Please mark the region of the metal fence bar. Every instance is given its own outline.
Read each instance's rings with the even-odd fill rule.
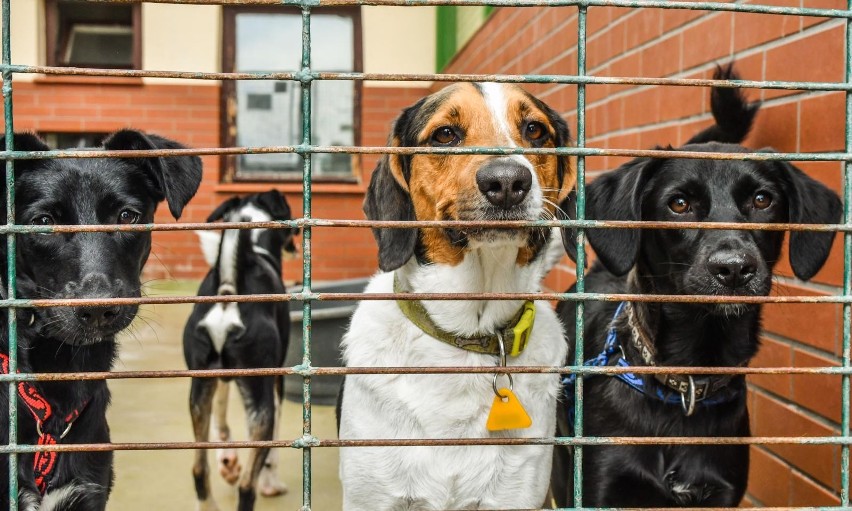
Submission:
[[[302,47],[301,72],[305,78],[300,83],[302,96],[301,108],[303,136],[302,146],[310,146],[312,142],[312,97],[311,92],[312,82],[309,75],[311,68],[311,14],[309,5],[302,4]],[[311,476],[312,472],[311,461],[312,452],[309,442],[302,445],[303,465],[303,502],[302,511],[311,511]],[[303,306],[303,366],[309,368],[311,364],[311,324],[312,300],[305,300]],[[303,218],[311,219],[311,188],[312,154],[303,154]],[[303,433],[302,440],[313,438],[311,424],[311,376],[306,374],[303,378]],[[303,232],[303,292],[309,293],[311,289],[311,243],[312,231],[310,226],[306,226]]]
[[[418,154],[475,155],[532,155],[591,156],[617,156],[671,159],[697,159],[739,161],[852,161],[852,155],[844,152],[826,153],[773,153],[763,152],[741,153],[700,152],[694,151],[623,149],[614,149],[587,147],[537,148],[485,147],[463,147],[441,148],[424,147],[306,146],[295,146],[208,148],[192,149],[134,150],[49,151],[0,151],[0,159],[19,159],[104,158],[108,157],[125,158],[145,158],[167,156],[212,155],[270,154],[285,153],[305,154],[312,153],[383,154],[413,155]]]
[[[651,86],[655,85],[676,86],[772,89],[814,91],[848,91],[852,85],[844,82],[834,82],[735,80],[699,79],[695,78],[645,77],[582,76],[557,74],[523,75],[510,74],[400,73],[326,72],[195,72],[62,67],[53,66],[7,65],[0,64],[0,71],[7,70],[17,73],[23,73],[72,76],[88,76],[134,78],[171,78],[201,80],[264,80],[301,81],[307,78],[315,80],[370,81],[425,81],[448,82],[475,82],[569,84],[606,84]]]
[[[849,506],[850,500],[850,447],[844,444],[841,448],[841,474],[840,502],[842,506]],[[849,367],[852,362],[850,358],[850,337],[852,337],[852,304],[846,302],[843,306],[843,314],[842,333],[843,337],[842,356],[842,364],[844,368]],[[848,437],[850,430],[850,375],[843,375],[841,379],[841,434]],[[848,295],[852,294],[852,232],[843,234],[844,255],[843,294]],[[844,222],[848,224],[852,221],[852,163],[846,162],[843,166]],[[846,23],[845,46],[845,79],[847,83],[852,83],[852,28],[852,19],[847,19]],[[845,98],[845,149],[847,153],[852,152],[852,91],[847,91]],[[847,0],[847,7],[852,9],[852,0]]]
[[[577,49],[577,76],[586,75],[586,27],[588,8],[581,4],[578,8]],[[573,507],[582,507],[583,495],[583,445],[576,445],[573,452]],[[574,364],[578,366],[584,365],[584,315],[585,305],[582,300],[576,302],[576,313],[574,355]],[[584,382],[584,375],[578,374],[574,390],[574,439],[583,438],[584,406],[583,398]],[[579,221],[585,219],[585,157],[578,154],[576,178],[577,200],[576,214]],[[581,227],[577,232],[576,291],[582,294],[585,290],[584,273],[586,256],[585,251],[585,232]],[[577,83],[577,131],[576,146],[582,149],[585,145],[585,84]]]
[[[4,70],[2,74],[3,81],[2,92],[4,103],[5,151],[14,151],[13,96],[13,72]],[[17,445],[18,437],[18,421],[17,382],[10,380],[7,388],[9,405],[8,416],[9,424],[7,441],[10,448]],[[7,298],[16,299],[16,241],[14,233],[7,233],[6,237],[7,259]],[[2,61],[4,65],[11,63],[11,27],[10,0],[2,0]],[[8,317],[9,373],[16,374],[18,367],[17,328],[15,309],[11,307],[7,313]],[[15,224],[14,197],[14,160],[7,159],[5,163],[6,203],[6,225]],[[16,511],[18,507],[17,501],[18,491],[18,455],[10,455],[8,459],[9,475],[8,473],[10,511]]]
[[[46,451],[85,451],[150,450],[237,447],[289,447],[303,450],[303,511],[311,510],[311,448],[320,447],[567,444],[574,447],[574,504],[582,509],[582,454],[584,445],[709,445],[726,444],[769,445],[841,445],[841,506],[820,509],[849,509],[850,415],[850,338],[852,334],[852,35],[852,0],[846,10],[800,8],[731,3],[635,0],[146,0],[152,3],[239,5],[258,4],[299,6],[302,13],[302,55],[300,71],[289,73],[199,73],[156,71],[88,69],[13,65],[10,48],[10,0],[2,0],[2,65],[6,144],[0,155],[6,162],[7,196],[7,222],[0,230],[8,238],[8,299],[0,300],[0,308],[9,308],[10,374],[0,376],[0,383],[8,382],[10,434],[8,445],[0,446],[0,454]],[[15,293],[15,235],[47,232],[157,231],[222,228],[205,224],[169,224],[125,226],[68,226],[38,227],[14,225],[14,163],[15,159],[162,156],[178,154],[234,155],[296,153],[303,157],[303,219],[286,222],[229,224],[228,228],[303,228],[303,292],[279,295],[246,295],[225,297],[230,302],[303,300],[303,364],[294,367],[236,370],[16,374],[17,354],[15,308],[130,303],[196,303],[226,301],[217,297],[175,297],[86,300],[17,300]],[[317,153],[392,154],[548,154],[577,156],[578,214],[577,221],[500,222],[500,227],[551,226],[576,226],[578,235],[577,293],[497,294],[408,294],[312,293],[311,235],[313,227],[419,227],[423,225],[490,225],[486,222],[378,222],[314,219],[311,213],[311,157]],[[622,373],[629,368],[583,366],[583,314],[585,301],[622,301],[711,303],[843,303],[843,342],[842,367],[760,368],[630,367],[630,372],[640,374],[705,372],[709,374],[824,374],[841,376],[843,390],[841,435],[820,437],[741,437],[719,438],[669,437],[587,437],[583,435],[583,375]],[[303,138],[298,146],[220,148],[152,151],[28,152],[13,150],[12,79],[14,73],[187,78],[202,80],[292,80],[300,83]],[[253,375],[278,376],[292,373],[303,377],[303,437],[286,441],[132,443],[37,446],[17,444],[17,410],[16,381],[66,381],[74,379],[111,379]],[[523,75],[324,73],[311,71],[311,8],[326,5],[576,6],[578,10],[578,75]],[[456,300],[461,299],[525,299],[575,301],[577,309],[575,365],[566,367],[324,368],[311,366],[311,313],[313,300]],[[601,77],[586,76],[586,20],[589,6],[721,11],[840,18],[846,20],[846,77],[844,83]],[[455,148],[451,149],[332,146],[314,146],[311,142],[311,87],[314,80],[489,81],[508,83],[560,83],[577,85],[577,148],[533,150],[501,148]],[[608,295],[584,292],[585,229],[625,227],[640,228],[673,228],[835,231],[844,233],[844,278],[842,295],[817,297],[715,297],[684,295]],[[311,377],[334,374],[483,373],[577,373],[575,435],[567,438],[410,439],[324,440],[313,437],[311,425]],[[587,84],[626,84],[840,91],[846,92],[846,145],[844,153],[748,153],[740,154],[586,148],[585,126],[586,88]],[[637,222],[585,221],[585,157],[606,155],[765,161],[843,161],[845,219],[841,225],[667,223],[660,225]],[[17,455],[9,455],[10,509],[17,509]],[[139,0],[89,0],[121,3]]]

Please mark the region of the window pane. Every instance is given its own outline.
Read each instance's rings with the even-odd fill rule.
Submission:
[[[76,24],[70,31],[64,62],[71,65],[102,65],[110,67],[132,67],[133,36],[131,27],[116,27]]]
[[[281,81],[237,81],[236,86],[236,143],[242,147],[296,145],[302,142],[301,87],[297,82]],[[236,17],[235,70],[239,72],[269,72],[296,71],[301,67],[301,16],[297,14],[239,13]],[[355,84],[350,81],[317,81],[312,84],[312,142],[317,145],[354,145],[354,116]],[[312,44],[312,70],[347,72],[354,70],[354,26],[352,17],[316,13],[311,16]],[[241,155],[238,159],[238,174],[259,178],[270,177],[284,173],[302,174],[302,158],[295,154],[275,154],[271,155]],[[352,172],[351,156],[347,154],[317,154],[312,156],[313,172],[317,175],[333,175],[350,176]]]

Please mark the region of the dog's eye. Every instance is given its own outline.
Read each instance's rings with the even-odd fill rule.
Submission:
[[[31,222],[32,225],[41,226],[47,226],[56,224],[54,218],[49,215],[42,215],[33,219]]]
[[[546,129],[542,123],[536,121],[528,122],[524,130],[524,134],[527,139],[531,141],[537,141],[542,139],[548,134]]]
[[[668,205],[671,210],[675,213],[679,214],[683,214],[688,212],[691,210],[689,201],[685,197],[681,196],[676,196],[670,200]]]
[[[460,139],[455,130],[449,126],[441,126],[434,131],[431,138],[434,143],[440,145],[457,145]]]
[[[753,200],[753,204],[756,209],[762,210],[768,208],[772,203],[772,196],[765,192],[759,192],[755,194]]]
[[[137,223],[141,216],[139,213],[129,210],[124,210],[119,213],[118,219],[118,224],[132,224]]]

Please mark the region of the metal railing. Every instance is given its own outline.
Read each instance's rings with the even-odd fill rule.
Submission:
[[[137,450],[202,449],[229,447],[285,447],[303,450],[303,510],[311,509],[311,452],[318,447],[548,444],[574,446],[574,505],[581,509],[583,446],[619,444],[646,445],[670,444],[837,445],[841,447],[840,506],[822,509],[851,509],[849,498],[850,396],[852,317],[852,59],[852,0],[845,10],[729,3],[652,0],[295,0],[146,0],[150,3],[299,6],[302,14],[301,68],[294,72],[268,73],[218,73],[69,68],[13,64],[11,56],[11,0],[2,0],[2,71],[6,143],[0,156],[6,161],[6,226],[0,226],[8,247],[8,298],[0,300],[0,306],[13,312],[15,308],[121,304],[155,304],[270,301],[303,302],[303,359],[300,365],[282,368],[18,374],[16,314],[8,313],[10,374],[0,375],[0,383],[6,382],[9,395],[9,443],[0,447],[0,453],[8,454],[10,510],[17,510],[17,453]],[[173,231],[222,228],[221,224],[179,223],[115,226],[24,226],[15,224],[14,164],[21,159],[294,153],[303,156],[303,216],[295,221],[228,224],[228,229],[301,227],[303,234],[303,292],[274,295],[189,296],[94,299],[19,299],[16,294],[16,238],[17,234],[108,231]],[[301,85],[302,141],[296,146],[208,148],[142,151],[16,151],[14,146],[13,75],[30,74],[192,79],[199,80],[290,80]],[[17,381],[48,381],[171,378],[292,375],[303,376],[302,437],[287,440],[257,441],[26,445],[17,443]],[[488,5],[501,7],[572,6],[577,8],[577,75],[446,74],[334,73],[312,71],[310,64],[311,44],[310,20],[312,8],[337,5],[430,6]],[[395,154],[557,154],[577,157],[577,220],[521,222],[462,222],[440,221],[392,222],[314,218],[311,203],[311,153]],[[577,307],[576,356],[573,365],[562,367],[312,367],[311,316],[313,300],[456,300],[461,299],[574,301]],[[577,85],[577,120],[576,147],[550,149],[484,148],[422,148],[325,146],[311,144],[311,82],[320,80],[473,81]],[[576,293],[376,294],[312,292],[311,239],[314,228],[452,227],[457,226],[493,227],[498,224],[503,227],[556,226],[577,228]],[[846,19],[845,81],[841,82],[762,81],[588,76],[586,66],[586,22],[589,8],[618,7],[720,11]],[[574,433],[572,437],[529,438],[362,440],[321,439],[312,434],[311,378],[343,374],[472,374],[497,373],[577,373]],[[842,295],[829,296],[726,296],[606,294],[585,292],[585,230],[623,227],[666,229],[736,229],[832,231],[843,232],[844,260]],[[583,309],[585,301],[623,301],[653,302],[738,303],[842,303],[842,367],[703,368],[689,367],[583,367]],[[700,153],[685,151],[605,149],[586,147],[586,86],[597,84],[617,84],[749,88],[846,92],[845,151],[816,153]],[[586,157],[611,156],[843,162],[844,219],[839,225],[701,223],[697,222],[637,222],[584,220]],[[639,374],[664,373],[837,375],[842,379],[841,435],[837,436],[791,437],[590,437],[583,434],[583,376],[629,372]],[[137,0],[90,0],[95,1],[132,2]]]

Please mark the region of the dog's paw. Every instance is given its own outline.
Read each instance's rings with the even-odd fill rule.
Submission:
[[[241,471],[241,466],[238,459],[237,452],[235,449],[222,449],[217,452],[217,456],[219,463],[219,470],[220,474],[227,483],[233,485],[238,481]]]
[[[260,494],[265,497],[274,497],[286,494],[289,491],[287,485],[278,479],[276,471],[272,468],[268,466],[264,466],[259,476],[258,487]]]

